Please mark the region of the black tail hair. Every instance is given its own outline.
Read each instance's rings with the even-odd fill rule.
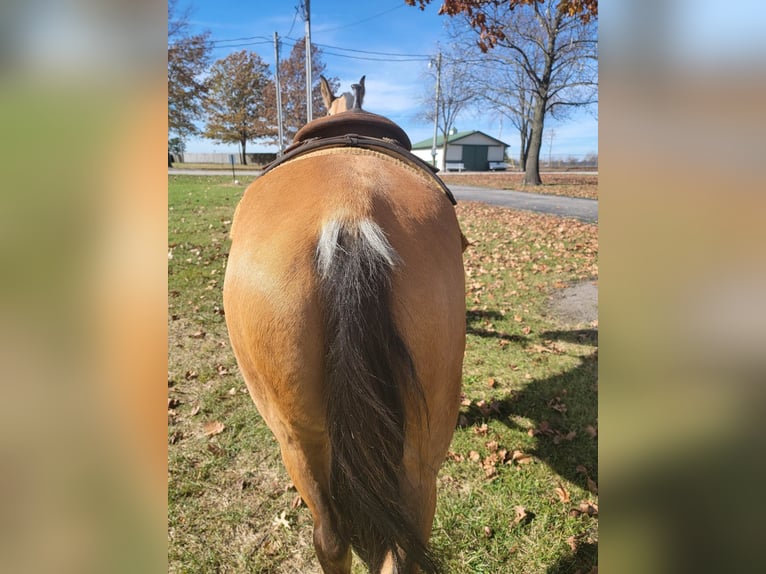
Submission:
[[[388,553],[392,553],[398,572],[410,572],[415,563],[427,574],[441,572],[440,564],[426,542],[421,539],[410,512],[400,495],[399,480],[404,477],[403,458],[405,434],[405,400],[425,412],[426,405],[411,355],[394,322],[391,305],[391,277],[396,255],[380,231],[389,253],[382,251],[380,242],[373,241],[357,227],[341,225],[332,237],[330,257],[318,252],[321,304],[323,309],[326,352],[326,414],[331,447],[330,493],[340,524],[340,535],[349,543],[371,571],[378,573]]]

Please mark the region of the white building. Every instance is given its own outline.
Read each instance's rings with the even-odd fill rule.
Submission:
[[[506,169],[504,162],[507,144],[480,131],[473,130],[449,134],[446,155],[446,167],[443,161],[443,138],[440,134],[437,138],[436,153],[437,167],[445,171],[455,170],[464,171],[487,171],[491,169]],[[412,153],[429,163],[432,163],[432,138],[413,144]]]

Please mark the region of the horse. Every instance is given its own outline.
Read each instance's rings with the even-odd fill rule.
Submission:
[[[322,75],[320,75],[320,92],[329,116],[346,111],[352,110],[361,110],[365,91],[365,76],[362,76],[359,82],[351,86],[353,93],[345,92],[338,96],[334,95],[333,91],[327,79]]]
[[[357,107],[315,120],[301,129],[316,134],[318,128],[399,134],[399,141],[358,136],[368,145],[319,145],[324,137],[296,138],[297,151],[288,152],[247,188],[235,212],[223,289],[224,312],[230,340],[241,373],[255,405],[279,443],[284,465],[313,519],[313,545],[324,574],[349,574],[353,550],[372,573],[442,572],[443,561],[429,543],[436,506],[436,479],[452,438],[458,416],[465,337],[465,282],[462,254],[466,244],[450,200],[455,200],[432,172],[407,151],[406,134],[391,121],[361,109],[361,96]],[[325,103],[329,109],[346,107],[329,91]],[[352,116],[365,119],[355,125]]]

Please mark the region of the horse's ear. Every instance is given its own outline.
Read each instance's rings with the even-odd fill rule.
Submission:
[[[329,111],[333,101],[336,99],[331,88],[329,83],[326,78],[322,75],[320,75],[320,90],[323,101],[328,111]]]

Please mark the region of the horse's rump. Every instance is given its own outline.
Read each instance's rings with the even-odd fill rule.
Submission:
[[[416,562],[427,572],[438,570],[427,546],[435,501],[435,477],[451,438],[458,410],[465,321],[461,234],[451,204],[433,177],[391,156],[360,148],[332,148],[309,153],[279,166],[253,183],[242,198],[232,228],[232,245],[224,290],[226,317],[237,360],[257,406],[279,440],[290,473],[310,473],[314,478],[304,483],[293,478],[316,521],[329,512],[336,546],[351,543],[369,567],[380,570],[386,557],[402,555],[402,572]],[[312,450],[304,457],[312,462],[303,468],[290,467],[285,444]],[[317,492],[309,492],[311,483],[318,483]]]

